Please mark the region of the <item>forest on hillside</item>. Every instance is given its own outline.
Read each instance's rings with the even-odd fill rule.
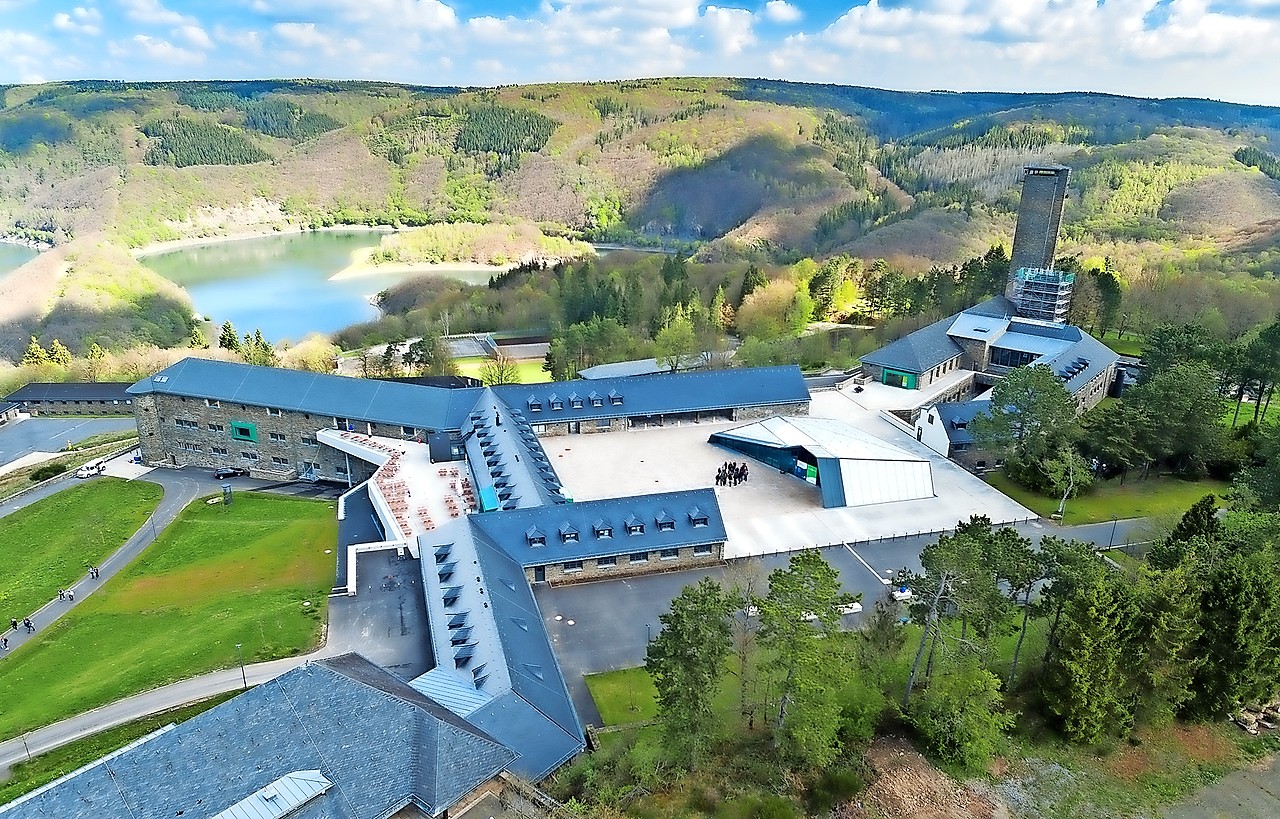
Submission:
[[[1163,321],[1197,321],[1222,338],[1249,332],[1275,309],[1274,279],[1280,271],[1280,163],[1271,145],[1280,133],[1280,109],[1198,100],[1146,100],[1095,94],[917,94],[849,87],[707,77],[467,89],[318,81],[119,83],[94,81],[6,87],[0,105],[0,235],[84,257],[84,248],[136,248],[165,240],[344,224],[415,226],[455,223],[527,226],[551,237],[662,247],[679,253],[682,273],[675,281],[651,260],[529,272],[480,289],[455,283],[409,283],[385,295],[383,321],[339,335],[342,347],[428,332],[433,328],[531,330],[577,339],[592,320],[626,327],[627,343],[563,357],[577,364],[654,351],[658,333],[687,319],[701,345],[715,348],[717,332],[742,338],[748,359],[845,366],[869,346],[994,290],[964,271],[1011,235],[1021,169],[1028,162],[1063,162],[1074,168],[1060,250],[1068,265],[1107,273],[1119,286],[1122,306],[1100,313],[1088,279],[1078,310],[1093,331],[1140,337]],[[163,318],[173,294],[115,254],[128,287],[108,289],[133,306],[134,326],[97,332],[105,301],[58,306],[71,292],[57,277],[105,274],[101,265],[54,266],[25,287],[10,287],[22,318],[7,324],[6,357],[15,360],[28,335],[59,339],[80,354],[93,342],[121,352],[134,345],[182,346],[192,323]],[[580,280],[621,295],[583,312],[562,290]],[[875,324],[816,341],[806,336],[803,318]],[[742,293],[748,275],[765,278],[772,302],[762,323]]]

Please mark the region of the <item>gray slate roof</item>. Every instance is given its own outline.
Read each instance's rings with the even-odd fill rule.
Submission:
[[[320,770],[334,785],[290,815],[299,819],[381,819],[412,803],[434,816],[453,805],[464,795],[510,765],[516,755],[486,732],[462,720],[392,675],[357,655],[347,655],[299,667],[72,777],[0,809],[4,819],[92,819],[123,817],[134,819],[214,816],[290,772]]]
[[[941,403],[935,406],[940,421],[943,425],[949,440],[953,444],[964,444],[974,442],[970,427],[975,415],[988,413],[990,406],[990,400],[972,400],[974,401]]]
[[[862,357],[863,362],[906,372],[919,374],[924,373],[962,353],[962,347],[947,334],[956,317],[950,316],[909,334]]]
[[[474,526],[492,543],[521,565],[529,566],[703,544],[724,542],[727,538],[724,521],[713,489],[707,488],[621,498],[586,501],[497,513],[484,513],[470,517]],[[643,534],[627,535],[625,525],[630,518],[644,524]],[[594,531],[600,523],[612,529],[612,538],[598,538]],[[528,539],[531,529],[545,537],[545,545],[532,545]],[[561,531],[567,525],[577,534],[577,541],[565,541]],[[663,516],[675,525],[670,530],[659,530],[657,519]],[[690,516],[695,510],[698,517],[705,519],[706,525],[694,526]]]
[[[164,393],[314,414],[322,421],[331,416],[357,420],[433,429],[459,429],[464,418],[479,396],[480,389],[443,389],[391,382],[195,358],[187,358],[130,387],[130,394]]]
[[[22,387],[5,397],[6,401],[18,403],[33,401],[89,400],[126,400],[130,398],[128,391],[130,384],[126,382],[68,382],[56,383],[34,382]]]

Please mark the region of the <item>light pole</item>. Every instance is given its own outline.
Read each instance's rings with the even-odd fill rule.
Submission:
[[[652,642],[651,625],[650,623],[646,623],[647,642]]]
[[[1118,519],[1116,515],[1112,515],[1112,520],[1113,524],[1109,540],[1109,549],[1114,548],[1114,541]]]
[[[247,691],[247,678],[244,665],[242,650],[242,644],[237,642],[236,647],[242,678],[243,689]]]
[[[24,747],[26,753],[27,761],[30,762],[32,758],[31,753],[29,747],[27,743],[27,734],[23,733],[21,737]]]

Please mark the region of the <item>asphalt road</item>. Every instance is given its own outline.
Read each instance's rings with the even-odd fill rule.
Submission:
[[[96,434],[136,429],[136,423],[132,416],[116,418],[27,418],[0,426],[0,464],[6,464],[34,452],[58,452],[64,449],[69,442],[75,443]]]

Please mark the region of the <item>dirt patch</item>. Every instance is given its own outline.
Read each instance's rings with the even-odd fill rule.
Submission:
[[[1211,725],[1205,724],[1176,724],[1169,731],[1169,736],[1180,752],[1189,759],[1199,762],[1224,762],[1236,755],[1236,746]]]
[[[876,779],[856,801],[841,807],[836,815],[841,819],[889,819],[893,817],[912,817],[916,819],[1003,819],[1010,815],[1006,807],[990,794],[982,783],[972,782],[960,783],[936,768],[904,738],[888,737],[874,741],[867,753],[868,763],[876,775]]]
[[[1131,782],[1156,768],[1157,764],[1150,751],[1145,747],[1124,746],[1106,759],[1103,766],[1109,775],[1120,780]]]

